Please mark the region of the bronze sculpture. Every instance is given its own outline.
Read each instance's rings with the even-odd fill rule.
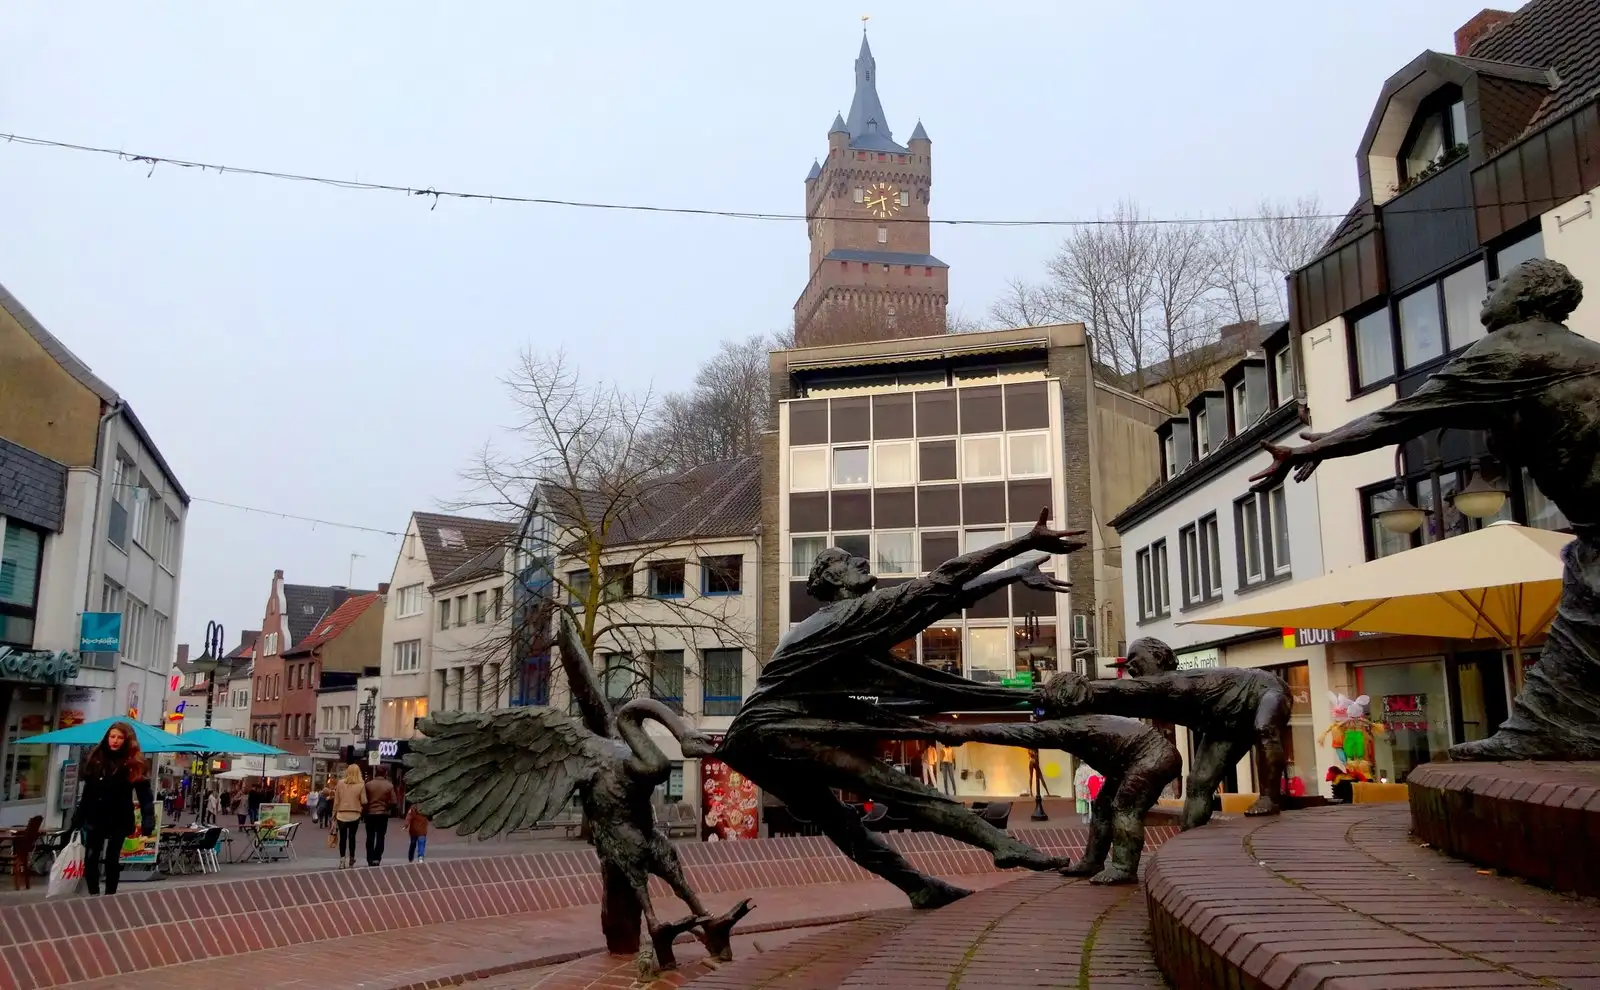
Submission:
[[[945,835],[990,851],[998,866],[1053,870],[1065,865],[993,827],[959,802],[875,759],[870,744],[883,739],[938,739],[945,728],[917,716],[947,711],[1003,711],[1029,707],[1032,692],[973,681],[891,655],[890,650],[939,619],[972,604],[994,590],[1016,582],[1061,593],[1070,586],[1038,571],[1040,560],[1005,568],[999,566],[1029,551],[1064,554],[1082,548],[1081,533],[1049,530],[1047,510],[1027,535],[940,564],[926,576],[878,590],[868,561],[831,548],[818,556],[809,576],[807,592],[828,604],[785,634],[719,747],[718,756],[819,827],[849,858],[904,890],[916,908],[939,907],[968,892],[915,869],[834,796],[833,787],[886,803],[916,828]]]
[[[713,744],[660,702],[641,698],[622,705],[612,717],[586,652],[563,619],[560,634],[562,659],[583,715],[582,721],[550,708],[517,708],[485,713],[442,712],[421,721],[424,737],[413,742],[408,756],[408,799],[441,826],[486,838],[554,819],[575,792],[579,797],[603,871],[602,925],[610,952],[639,952],[640,971],[648,976],[675,965],[671,943],[681,932],[694,931],[714,957],[731,959],[731,928],[753,907],[747,899],[716,918],[709,915],[685,877],[678,855],[665,833],[656,827],[651,799],[656,786],[667,779],[671,765],[642,727],[644,718],[659,721],[679,740],[687,757],[710,755]],[[691,910],[691,916],[676,922],[661,922],[647,893],[649,876],[659,876]],[[642,912],[651,941],[640,946],[638,921]]]
[[[1113,714],[1187,726],[1195,736],[1181,824],[1187,830],[1209,822],[1213,795],[1226,772],[1259,744],[1263,760],[1261,794],[1246,815],[1270,815],[1280,811],[1282,778],[1286,762],[1283,740],[1291,710],[1288,684],[1269,671],[1247,668],[1213,668],[1180,672],[1170,647],[1156,638],[1142,638],[1129,646],[1126,668],[1135,675],[1120,679],[1088,679],[1068,671],[1056,676],[1040,691],[1040,704],[1049,715]]]
[[[1451,747],[1450,757],[1459,760],[1600,760],[1600,344],[1573,332],[1562,324],[1582,300],[1582,284],[1558,261],[1526,261],[1501,279],[1480,313],[1488,333],[1438,370],[1412,395],[1324,434],[1302,434],[1308,443],[1297,448],[1263,444],[1274,457],[1272,466],[1252,478],[1260,492],[1281,484],[1292,470],[1297,481],[1305,481],[1321,461],[1386,447],[1447,427],[1487,431],[1488,449],[1503,464],[1524,466],[1536,484],[1568,519],[1577,538],[1565,547],[1563,595],[1539,661],[1526,672],[1524,691],[1513,702],[1511,715],[1491,737]]]

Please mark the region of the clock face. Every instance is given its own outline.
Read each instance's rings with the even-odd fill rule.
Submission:
[[[901,210],[901,192],[894,186],[881,182],[876,184],[867,191],[865,198],[865,204],[876,218],[891,218]]]

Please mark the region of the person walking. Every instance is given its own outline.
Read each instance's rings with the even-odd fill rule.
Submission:
[[[406,818],[406,824],[409,837],[408,862],[424,860],[429,826],[429,820],[415,804],[409,808]]]
[[[119,720],[112,724],[101,741],[88,754],[80,774],[83,788],[72,817],[70,831],[85,831],[85,877],[90,895],[100,895],[103,875],[105,895],[115,894],[120,876],[122,847],[128,837],[151,833],[154,823],[154,800],[146,761],[143,757],[132,726]],[[134,800],[138,801],[139,823],[134,822]]]
[[[366,852],[368,865],[374,867],[381,865],[389,819],[397,803],[394,785],[387,778],[388,769],[380,765],[374,769],[374,777],[365,785],[365,796]]]
[[[320,826],[326,828],[331,827],[335,789],[335,779],[330,775],[327,779],[322,790],[318,808],[320,819]]]
[[[217,825],[222,810],[220,794],[214,789],[208,792],[205,806],[206,824],[213,827]]]
[[[366,786],[358,766],[352,763],[346,766],[343,777],[335,787],[333,801],[333,812],[338,841],[339,869],[354,867],[358,828],[366,806]]]
[[[320,819],[320,791],[314,790],[308,790],[306,797],[306,810],[308,820],[314,825],[318,823]]]
[[[266,802],[267,794],[262,784],[252,784],[249,791],[246,804],[248,820],[252,822],[258,819],[260,806]]]

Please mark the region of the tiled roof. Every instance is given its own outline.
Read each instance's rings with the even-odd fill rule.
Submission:
[[[375,592],[353,594],[346,598],[330,613],[321,619],[306,638],[297,642],[289,653],[307,653],[337,637],[368,609],[380,600],[380,595]]]
[[[895,142],[876,88],[876,64],[867,39],[864,34],[855,67],[855,90],[847,121],[850,138],[849,146],[854,149],[889,152],[905,152],[909,150]]]
[[[614,546],[642,543],[664,543],[695,539],[752,536],[758,532],[760,519],[760,456],[749,455],[704,465],[653,481],[649,490],[638,495],[635,507],[610,526],[607,543]],[[566,494],[547,489],[540,491],[543,504],[560,505]],[[598,495],[584,501],[599,501]],[[556,525],[562,524],[557,511]]]
[[[1555,69],[1558,83],[1526,125],[1523,133],[1529,133],[1582,104],[1600,92],[1600,4],[1592,0],[1531,0],[1508,20],[1477,41],[1468,54],[1473,58],[1530,67]]]
[[[467,583],[502,573],[507,545],[498,543],[484,550],[428,587],[430,591]]]
[[[508,545],[515,536],[518,526],[506,522],[415,511],[413,516],[421,537],[431,577],[437,583],[491,547]]]
[[[283,588],[285,606],[284,619],[289,635],[285,650],[297,648],[305,638],[309,636],[322,618],[336,609],[350,596],[375,593],[362,590],[353,590],[338,586],[311,586],[284,583]]]
[[[66,466],[29,449],[0,438],[0,515],[53,532],[62,532],[68,474]]]

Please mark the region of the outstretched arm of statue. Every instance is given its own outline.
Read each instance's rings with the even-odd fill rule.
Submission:
[[[928,577],[935,582],[960,585],[964,588],[1004,562],[1027,551],[1036,551],[1048,554],[1069,554],[1088,545],[1081,530],[1052,530],[1048,528],[1049,510],[1045,509],[1041,513],[1038,521],[1031,531],[1018,539],[1003,542],[947,561],[937,567]]]
[[[988,572],[966,583],[962,589],[962,608],[970,607],[992,592],[1015,583],[1042,590],[1063,593],[1070,591],[1071,583],[1042,573],[1040,567],[1046,558],[1040,558],[1008,568]]]

